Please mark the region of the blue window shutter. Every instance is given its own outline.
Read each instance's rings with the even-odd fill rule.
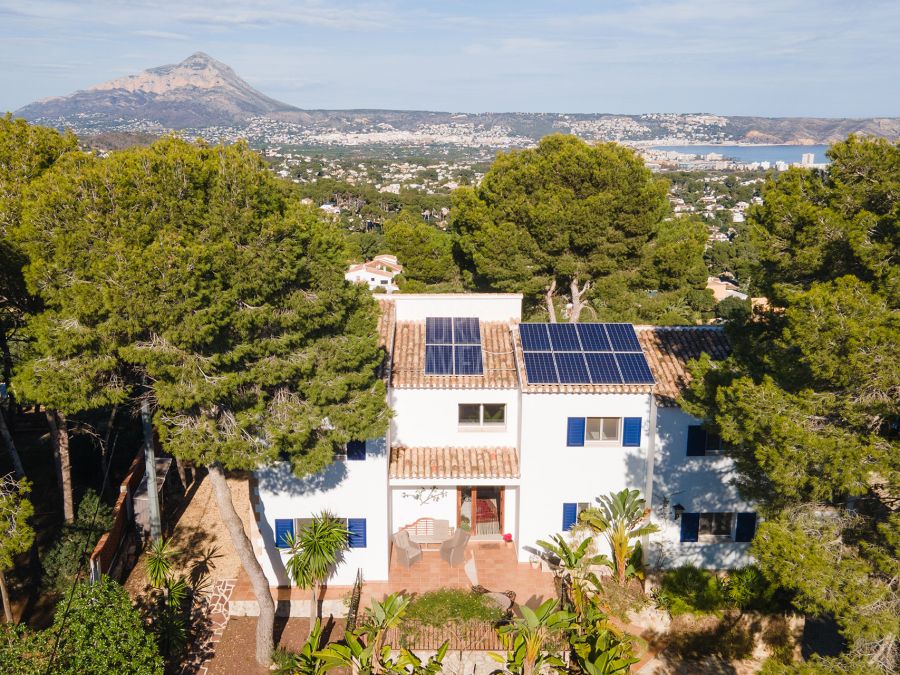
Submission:
[[[290,548],[285,535],[289,535],[292,539],[294,536],[294,523],[293,519],[275,519],[275,540],[277,548]]]
[[[681,517],[681,531],[680,542],[697,542],[699,538],[699,531],[700,513],[683,513]]]
[[[365,441],[352,440],[348,442],[346,447],[347,449],[347,460],[355,460],[364,461],[366,458],[366,446]]]
[[[584,417],[569,417],[567,427],[567,446],[572,447],[577,447],[584,446],[585,425],[586,421]]]
[[[642,418],[638,417],[626,417],[623,421],[623,441],[622,445],[626,447],[639,447],[641,442],[641,428]]]
[[[563,520],[562,527],[563,531],[569,530],[576,523],[578,518],[577,507],[577,503],[563,503]]]
[[[755,534],[757,517],[755,512],[737,513],[737,521],[735,533],[735,542],[751,542]]]
[[[350,533],[348,539],[348,544],[349,548],[366,548],[367,544],[366,525],[366,518],[348,518],[347,523],[347,528]]]
[[[688,427],[686,456],[705,456],[706,450],[707,432],[701,425],[692,425]]]

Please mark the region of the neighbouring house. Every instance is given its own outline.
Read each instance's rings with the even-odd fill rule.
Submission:
[[[737,285],[723,278],[711,276],[707,280],[706,288],[712,291],[715,299],[718,303],[729,297],[736,297],[742,300],[746,300],[748,295],[740,291]]]
[[[371,291],[380,288],[388,293],[399,290],[393,279],[404,270],[395,256],[387,254],[376,255],[371,261],[350,265],[345,275],[345,279],[354,283],[366,283]]]
[[[519,562],[531,562],[539,539],[570,530],[598,495],[627,488],[640,490],[652,508],[651,518],[662,529],[644,542],[648,566],[665,568],[689,562],[711,568],[735,567],[749,561],[748,547],[757,526],[753,505],[743,500],[732,485],[733,468],[716,437],[678,407],[677,399],[689,380],[686,363],[704,353],[720,360],[730,351],[724,332],[718,327],[659,327],[593,323],[567,324],[521,323],[521,294],[400,294],[380,299],[379,339],[385,353],[384,375],[393,416],[386,437],[349,442],[339,460],[319,474],[298,480],[284,464],[256,471],[253,488],[256,516],[255,548],[272,586],[286,586],[284,536],[298,531],[313,515],[325,510],[346,520],[350,545],[330,584],[351,585],[359,569],[366,581],[388,581],[393,537],[400,530],[441,522],[469,531],[469,546],[500,542],[508,534]]]

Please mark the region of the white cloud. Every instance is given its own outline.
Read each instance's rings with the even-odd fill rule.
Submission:
[[[140,30],[135,32],[135,34],[145,37],[167,40],[172,40],[187,41],[191,39],[189,36],[179,33],[154,30]]]

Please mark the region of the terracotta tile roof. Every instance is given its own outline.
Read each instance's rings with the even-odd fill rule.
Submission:
[[[518,452],[512,447],[477,447],[471,448],[449,447],[415,447],[393,446],[390,454],[389,477],[398,479],[479,478],[490,478],[499,479],[520,477]]]
[[[524,393],[591,394],[601,393],[620,394],[646,394],[652,392],[652,385],[642,384],[528,384],[519,332],[517,328],[515,332],[515,339],[517,363]]]
[[[509,324],[502,322],[481,322],[482,345],[484,374],[479,376],[426,375],[424,371],[425,359],[425,321],[405,322],[396,322],[393,348],[392,377],[391,385],[396,388],[416,388],[439,389],[449,388],[470,389],[505,389],[518,387],[518,381]]]
[[[685,367],[687,362],[700,357],[703,352],[707,353],[714,359],[718,360],[726,358],[730,352],[730,346],[724,331],[721,327],[699,326],[673,327],[645,326],[636,326],[637,336],[657,383],[654,389],[659,405],[668,407],[677,405],[676,400],[691,379]]]

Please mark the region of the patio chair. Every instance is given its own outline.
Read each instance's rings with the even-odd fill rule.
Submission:
[[[422,558],[422,549],[420,545],[412,541],[409,534],[406,530],[401,530],[393,535],[394,548],[398,562],[407,568],[409,568],[418,560]]]
[[[465,559],[465,549],[470,536],[468,532],[461,528],[457,528],[454,532],[452,536],[441,544],[440,551],[441,558],[447,562],[452,568],[463,563]]]

